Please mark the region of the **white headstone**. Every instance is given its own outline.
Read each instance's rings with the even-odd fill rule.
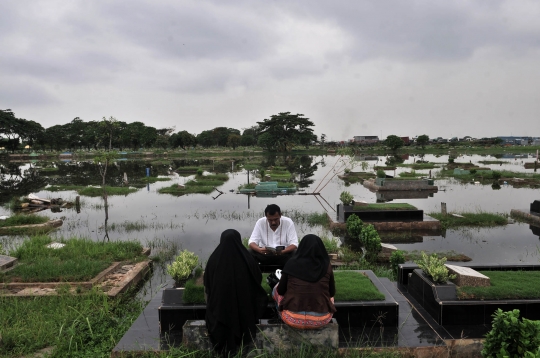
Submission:
[[[486,276],[473,269],[467,267],[445,264],[451,274],[455,274],[457,276],[455,280],[453,280],[456,285],[461,286],[483,287],[490,286],[490,279]]]

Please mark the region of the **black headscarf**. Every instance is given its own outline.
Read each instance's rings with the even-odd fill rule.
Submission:
[[[267,294],[261,286],[262,275],[258,265],[241,242],[241,237],[239,231],[228,229],[221,234],[220,243],[208,259],[204,275],[204,283],[207,296],[206,322],[213,344],[220,350],[234,351],[244,338],[248,340],[255,337],[257,321],[263,314],[267,304]]]
[[[318,236],[310,234],[303,237],[296,252],[288,261],[285,265],[283,271],[285,273],[308,282],[317,282],[327,273],[330,261],[327,251],[322,241]]]

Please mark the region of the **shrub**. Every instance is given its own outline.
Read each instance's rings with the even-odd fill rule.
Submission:
[[[423,272],[427,275],[436,283],[446,283],[450,279],[455,279],[456,275],[449,275],[448,269],[444,265],[446,261],[446,257],[439,259],[435,253],[429,256],[424,252],[422,250],[421,254],[422,256],[420,260],[415,263],[423,270]]]
[[[377,256],[382,249],[380,237],[379,236],[373,225],[369,224],[369,225],[363,227],[360,237],[361,237],[361,242],[363,246],[366,250],[366,259],[372,262],[376,260]]]
[[[328,238],[326,237],[321,237],[321,239],[324,245],[327,252],[327,253],[331,254],[332,253],[337,253],[339,250],[338,239],[333,237]]]
[[[477,170],[475,169],[471,169],[470,172],[471,175],[475,175],[477,172]]]
[[[400,250],[397,250],[391,253],[390,262],[393,271],[397,276],[398,269],[398,265],[405,263],[405,261],[404,252]]]
[[[349,205],[352,203],[353,199],[353,195],[347,191],[343,191],[340,195],[340,200],[342,201],[343,205]]]
[[[7,254],[3,247],[1,243],[0,244],[0,255],[7,255]]]
[[[533,321],[523,318],[520,322],[519,317],[520,311],[516,309],[512,311],[504,312],[499,308],[493,315],[492,327],[491,331],[487,333],[481,353],[483,357],[530,357],[532,358],[540,356],[540,321]]]
[[[363,222],[357,215],[353,214],[347,218],[346,225],[347,231],[352,238],[359,239],[362,232],[363,226]]]
[[[198,171],[196,172],[197,176],[202,176],[204,172],[203,169],[200,168],[196,170]]]
[[[179,284],[185,283],[195,268],[198,264],[198,256],[192,252],[183,249],[171,264],[167,266],[167,271],[170,276]]]
[[[498,180],[500,179],[502,175],[501,172],[497,171],[493,171],[492,173],[492,177],[494,180]]]
[[[349,174],[351,172],[350,168],[346,168],[345,170],[344,168],[344,173],[347,174]]]
[[[449,161],[447,162],[451,164],[454,163],[455,159],[454,161],[454,158],[450,158],[447,160]]]
[[[377,171],[377,178],[386,178],[386,172],[385,174],[384,170],[380,169],[378,170]]]

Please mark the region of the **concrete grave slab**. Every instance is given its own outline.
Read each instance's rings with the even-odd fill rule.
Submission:
[[[457,277],[454,281],[455,284],[459,286],[485,287],[491,286],[489,277],[486,276],[473,269],[467,267],[445,264],[451,274],[456,274]]]
[[[12,267],[17,263],[18,259],[14,257],[4,255],[0,255],[0,271],[3,271]]]

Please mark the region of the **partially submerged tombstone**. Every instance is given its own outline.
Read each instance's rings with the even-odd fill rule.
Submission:
[[[536,213],[540,215],[540,200],[535,200],[534,202],[530,204],[530,210],[532,213]]]

